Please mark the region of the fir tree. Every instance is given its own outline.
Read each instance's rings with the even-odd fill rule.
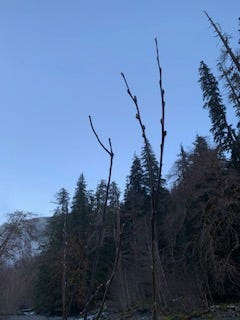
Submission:
[[[151,283],[147,275],[147,269],[150,263],[150,256],[149,252],[150,244],[150,235],[149,231],[150,215],[150,198],[146,191],[145,178],[140,158],[136,154],[134,156],[124,196],[124,201],[121,212],[121,224],[124,226],[122,238],[121,267],[122,276],[125,273],[124,287],[129,296],[129,305],[141,305],[150,293]]]
[[[125,194],[125,202],[126,208],[129,208],[133,206],[136,206],[137,202],[143,204],[146,198],[146,190],[147,188],[145,182],[145,177],[142,166],[140,158],[136,155],[134,155],[133,162],[130,171],[130,173],[126,187]]]
[[[128,176],[127,190],[132,190],[137,193],[139,193],[143,192],[144,188],[144,175],[142,166],[140,158],[136,155],[134,155],[129,177]]]
[[[81,174],[77,182],[75,193],[73,197],[71,211],[69,217],[69,229],[68,252],[69,261],[68,274],[70,279],[68,284],[70,295],[69,299],[71,311],[73,314],[77,314],[82,309],[85,302],[85,298],[88,282],[88,273],[89,261],[88,252],[89,238],[91,229],[90,220],[91,214],[90,210],[92,205],[89,201],[89,193],[86,189],[86,182],[83,174]]]
[[[120,191],[118,187],[116,182],[114,181],[110,184],[109,193],[109,204],[110,208],[119,208],[120,204]]]
[[[65,220],[68,212],[68,202],[69,196],[67,191],[63,188],[56,194],[56,202],[57,206],[54,213],[53,217],[50,218],[46,232],[46,242],[43,244],[41,253],[39,259],[39,266],[38,275],[36,283],[36,309],[40,312],[48,313],[52,315],[61,314],[62,312],[62,299],[63,289],[62,285],[63,279],[63,261],[66,267],[66,255],[64,259],[63,254],[66,244],[66,240],[63,233],[64,225],[66,230]]]
[[[63,216],[62,238],[63,242],[62,247],[62,316],[63,320],[67,320],[68,316],[68,312],[67,307],[68,309],[67,292],[67,240],[68,234],[67,230],[68,214],[69,196],[68,192],[63,188],[62,188],[57,195],[57,201],[59,206],[58,210],[60,215]]]
[[[232,147],[234,140],[234,133],[230,125],[228,125],[226,118],[226,108],[223,104],[217,81],[206,64],[201,60],[199,71],[200,75],[200,80],[201,88],[203,92],[203,98],[205,103],[203,107],[209,111],[209,114],[212,124],[211,132],[213,133],[214,139],[218,146],[224,151],[230,151]]]
[[[179,184],[184,181],[185,177],[185,174],[188,168],[189,164],[189,159],[188,154],[184,149],[182,145],[180,147],[180,152],[178,156],[178,159],[175,164],[176,170],[175,174],[177,175],[177,178],[175,182],[177,184]]]
[[[88,196],[86,188],[86,184],[85,179],[83,174],[81,174],[77,182],[77,187],[76,185],[75,193],[73,197],[71,211],[70,220],[70,224],[72,231],[77,233],[81,232],[81,237],[86,239],[89,223],[89,209]]]
[[[96,212],[97,214],[101,214],[104,207],[105,199],[106,199],[107,185],[106,181],[103,178],[97,186],[95,195],[96,203]]]
[[[158,162],[149,141],[147,141],[147,147],[144,143],[141,154],[141,164],[143,171],[143,180],[144,186],[148,195],[150,195],[152,186],[155,188],[158,180],[159,168]]]

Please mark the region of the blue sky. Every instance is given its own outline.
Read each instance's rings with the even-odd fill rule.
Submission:
[[[18,209],[46,215],[52,214],[54,196],[61,187],[65,187],[72,194],[75,188],[76,182],[81,172],[85,175],[89,189],[94,189],[102,177],[107,179],[108,167],[108,157],[99,146],[90,129],[88,115],[92,115],[95,127],[104,142],[111,137],[115,155],[113,173],[113,178],[123,190],[134,152],[139,153],[142,145],[141,133],[135,118],[135,110],[127,94],[120,73],[124,72],[132,89],[133,93],[137,95],[148,136],[157,155],[159,151],[160,131],[160,101],[158,83],[158,73],[155,54],[154,37],[158,38],[164,85],[166,93],[166,127],[168,131],[164,159],[164,174],[168,173],[176,158],[181,143],[187,147],[191,146],[196,134],[209,135],[209,122],[207,112],[202,109],[202,97],[198,82],[198,73],[199,61],[204,60],[214,71],[219,49],[219,42],[215,37],[203,12],[205,9],[213,19],[221,24],[223,30],[233,35],[232,43],[236,46],[238,39],[238,18],[240,10],[240,0],[221,1],[217,0],[192,1],[188,0],[148,1],[132,0],[110,1],[40,0],[0,0],[0,146],[1,150],[0,167],[1,184],[0,189],[0,222],[5,213]]]

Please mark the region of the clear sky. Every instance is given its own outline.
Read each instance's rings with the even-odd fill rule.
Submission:
[[[215,37],[203,12],[205,9],[213,19],[221,24],[223,30],[233,35],[232,43],[237,44],[238,17],[240,12],[240,0],[223,1],[215,0],[123,0],[119,1],[107,0],[98,1],[68,0],[0,0],[0,143],[1,152],[0,163],[0,222],[5,213],[19,209],[47,215],[52,214],[55,193],[63,186],[72,194],[79,176],[82,171],[87,181],[89,189],[95,189],[101,178],[107,178],[108,170],[108,157],[99,146],[89,126],[88,115],[92,115],[95,127],[104,142],[111,136],[115,156],[113,171],[113,178],[123,190],[134,152],[139,153],[142,145],[142,138],[135,116],[135,110],[127,94],[120,73],[124,72],[134,93],[138,98],[148,136],[157,155],[159,154],[160,129],[160,103],[158,83],[158,73],[155,55],[154,38],[158,37],[164,85],[166,93],[166,127],[168,131],[164,159],[164,174],[168,173],[176,158],[181,143],[186,147],[191,146],[196,134],[209,135],[210,125],[207,112],[202,109],[202,97],[198,82],[198,72],[199,62],[203,60],[214,69],[219,51],[219,41]]]

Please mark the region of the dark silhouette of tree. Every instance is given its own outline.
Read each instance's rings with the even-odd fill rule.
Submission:
[[[203,98],[205,102],[204,107],[206,109],[208,109],[210,118],[212,123],[211,131],[213,134],[215,142],[218,144],[223,151],[230,151],[232,147],[235,137],[234,132],[227,122],[226,117],[226,108],[223,104],[218,85],[217,81],[206,64],[202,61],[199,68],[201,88],[203,92]]]

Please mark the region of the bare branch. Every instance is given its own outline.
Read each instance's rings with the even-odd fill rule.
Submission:
[[[104,150],[111,156],[109,157],[113,157],[114,155],[112,151],[112,147],[110,138],[109,137],[109,142],[110,150],[106,148],[104,144],[101,141],[99,137],[94,128],[91,117],[89,114],[89,119],[92,130],[99,143]]]

